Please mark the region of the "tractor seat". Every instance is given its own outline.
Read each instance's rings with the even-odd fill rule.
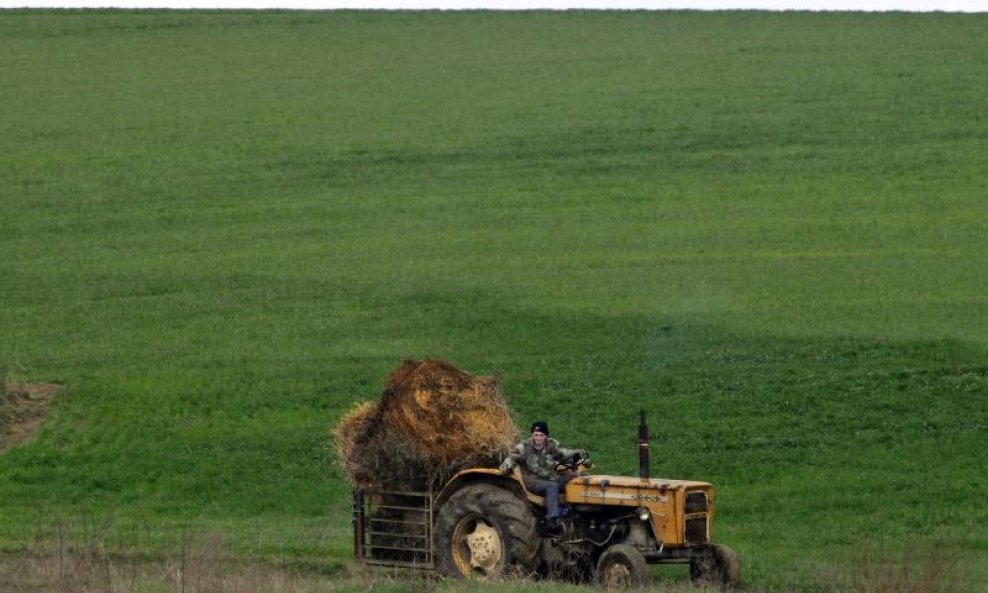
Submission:
[[[517,465],[512,472],[512,476],[517,482],[521,488],[529,502],[542,508],[546,508],[546,502],[545,497],[529,491],[525,485],[521,470]]]

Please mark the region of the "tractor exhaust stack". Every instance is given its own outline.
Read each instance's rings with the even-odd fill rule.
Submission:
[[[640,410],[639,443],[638,442],[639,462],[639,472],[641,480],[648,480],[650,476],[649,447],[649,432],[645,410]]]

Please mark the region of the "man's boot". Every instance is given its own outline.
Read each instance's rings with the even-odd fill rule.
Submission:
[[[548,517],[546,521],[546,534],[552,536],[557,536],[563,534],[563,528],[558,517]]]

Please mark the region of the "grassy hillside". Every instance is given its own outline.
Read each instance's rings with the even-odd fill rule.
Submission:
[[[65,385],[46,426],[33,442],[0,455],[0,549],[14,551],[39,538],[86,537],[97,531],[119,552],[169,550],[193,533],[220,533],[233,553],[275,555],[333,571],[349,560],[349,491],[333,463],[328,431],[353,403],[375,397],[402,357],[443,357],[476,374],[498,374],[520,424],[545,417],[563,442],[590,448],[602,473],[633,473],[636,410],[651,413],[655,473],[714,481],[719,488],[718,538],[739,550],[751,590],[829,591],[870,552],[938,547],[957,560],[962,591],[988,579],[985,461],[988,382],[988,218],[983,187],[988,171],[988,15],[629,12],[495,13],[256,12],[0,12],[0,18],[0,371],[7,382],[48,381]]]

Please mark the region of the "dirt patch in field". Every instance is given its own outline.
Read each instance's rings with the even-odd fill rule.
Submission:
[[[54,397],[63,388],[56,384],[46,383],[16,384],[0,383],[0,455],[13,447],[29,442],[42,426],[49,411]]]

